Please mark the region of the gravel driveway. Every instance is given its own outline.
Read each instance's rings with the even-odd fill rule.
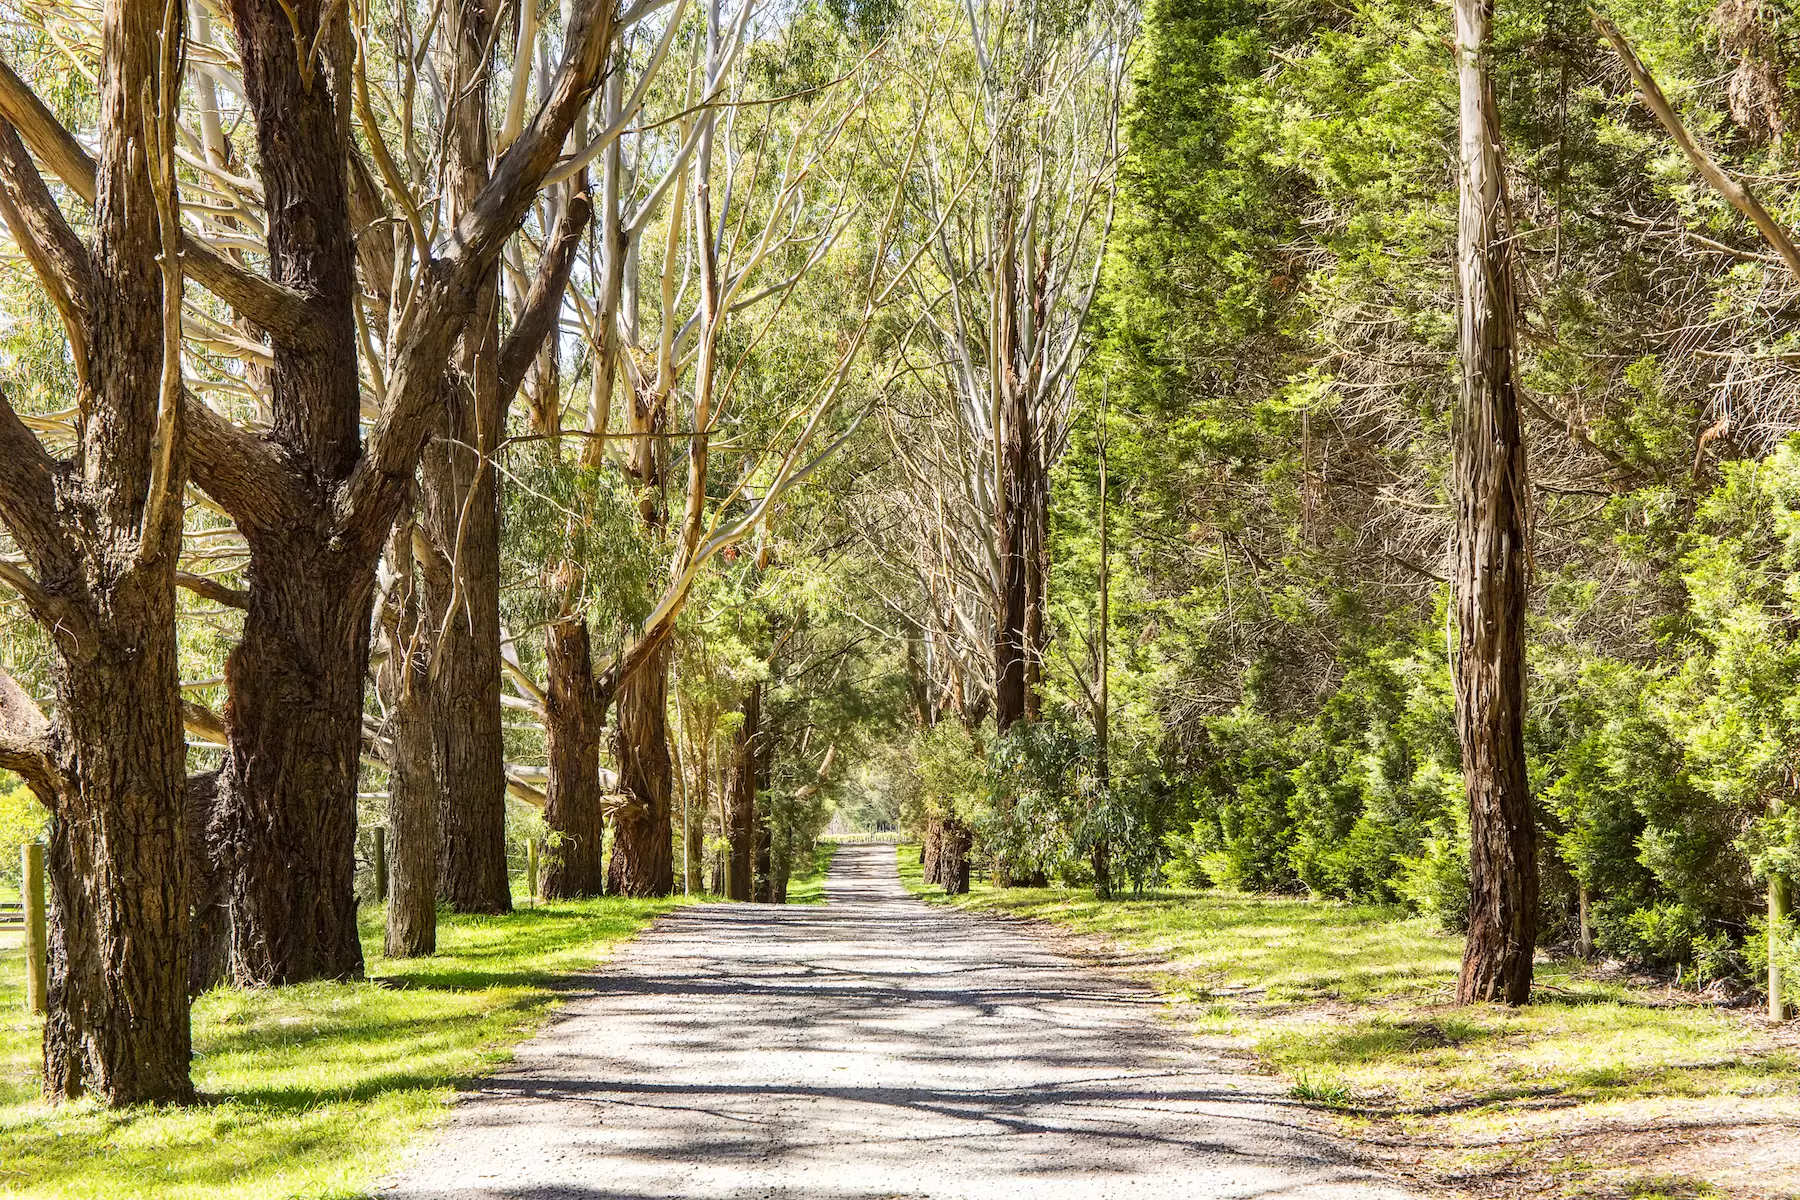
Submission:
[[[838,850],[824,906],[702,905],[668,914],[597,974],[510,1066],[460,1103],[449,1126],[412,1168],[384,1184],[380,1194],[437,1200],[641,1198],[1150,1198],[1249,1197],[1360,1200],[1407,1195],[1351,1169],[1329,1141],[1299,1127],[1281,1085],[1241,1073],[1161,1019],[1156,998],[1067,958],[1005,923],[935,908],[908,897],[895,876],[893,847],[854,844]]]

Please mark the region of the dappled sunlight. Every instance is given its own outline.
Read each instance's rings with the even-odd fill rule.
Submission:
[[[538,1039],[487,1081],[421,1165],[398,1180],[394,1195],[421,1199],[582,1196],[581,1179],[605,1178],[607,1196],[732,1197],[755,1194],[863,1197],[910,1195],[1076,1197],[1149,1193],[1172,1197],[1280,1195],[1367,1197],[1395,1194],[1370,1185],[1332,1142],[1305,1130],[1297,1103],[1276,1083],[1243,1074],[1161,1020],[1163,1000],[1106,972],[1089,971],[1039,938],[908,900],[895,879],[892,852],[878,845],[841,847],[821,907],[700,905],[669,915]]]

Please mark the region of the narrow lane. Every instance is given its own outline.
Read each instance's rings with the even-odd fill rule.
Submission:
[[[706,905],[670,914],[602,970],[508,1069],[463,1101],[442,1137],[380,1194],[434,1200],[649,1198],[914,1198],[934,1200],[1305,1197],[1309,1200],[1398,1200],[1406,1194],[1353,1171],[1328,1140],[1301,1129],[1280,1085],[1236,1072],[1157,1016],[1158,1000],[1066,958],[1004,923],[935,908],[908,897],[896,878],[892,846],[844,846],[837,854],[823,906]]]

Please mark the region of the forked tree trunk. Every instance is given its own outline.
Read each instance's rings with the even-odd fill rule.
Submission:
[[[270,983],[361,974],[353,890],[355,787],[374,579],[381,548],[437,420],[443,372],[507,237],[516,228],[600,76],[616,31],[614,6],[582,0],[565,32],[565,58],[530,125],[512,146],[479,205],[468,205],[429,263],[420,264],[390,356],[386,398],[367,443],[363,442],[355,315],[358,298],[346,165],[351,159],[348,74],[355,52],[345,7],[270,0],[231,0],[243,91],[255,117],[272,283],[237,290],[270,317],[272,425],[265,435],[247,434],[197,406],[188,416],[195,479],[229,511],[250,545],[248,613],[242,642],[228,664],[230,747],[223,787],[231,857],[234,973],[244,982]],[[460,101],[488,84],[480,69],[454,82],[458,129],[471,124]]]
[[[240,984],[267,984],[362,975],[353,886],[357,778],[372,596],[380,536],[340,541],[327,519],[295,524],[285,513],[253,513],[239,506],[232,512],[249,545],[249,604],[242,639],[227,663],[229,747],[221,784],[231,888],[233,974]],[[294,9],[268,0],[235,0],[230,5],[245,94],[253,111],[266,208],[270,276],[306,297],[313,322],[306,338],[272,338],[270,440],[278,446],[292,496],[316,514],[326,514],[359,457],[361,395],[354,321],[356,289],[346,167],[350,142],[345,74],[351,55],[347,25],[304,10],[297,28]],[[318,47],[316,66],[296,59],[296,37]],[[202,478],[206,486],[237,468],[236,462]]]
[[[755,814],[755,797],[758,774],[757,757],[761,718],[761,681],[753,681],[746,693],[742,708],[743,720],[734,734],[730,770],[725,785],[725,810],[727,818],[727,898],[737,901],[751,900],[756,827]]]
[[[601,719],[594,704],[590,635],[584,618],[569,615],[550,625],[546,640],[548,691],[546,725],[549,772],[545,818],[551,837],[551,846],[540,890],[546,900],[600,895],[604,885],[602,854],[602,797],[599,778]]]
[[[457,912],[497,913],[511,910],[505,839],[505,765],[500,698],[499,535],[499,479],[490,460],[504,434],[505,409],[499,383],[499,263],[497,259],[482,273],[472,314],[457,348],[445,428],[422,457],[423,525],[438,555],[453,566],[447,588],[429,587],[427,603],[435,628],[443,631],[442,660],[435,664],[431,701],[435,730],[435,760],[440,796],[439,892]],[[454,219],[471,207],[490,178],[490,88],[484,84],[501,7],[493,0],[457,0],[444,13],[454,51],[451,85],[455,98],[447,121],[449,209]]]
[[[1492,138],[1499,127],[1484,57],[1488,52],[1493,0],[1456,0],[1461,99],[1461,188],[1459,254],[1461,293],[1462,392],[1454,430],[1454,500],[1457,522],[1455,583],[1460,649],[1456,662],[1457,716],[1471,829],[1470,924],[1458,987],[1459,1002],[1500,1001],[1515,1005],[1529,1002],[1537,916],[1535,830],[1524,748],[1528,482],[1514,376],[1514,283],[1499,151]]]
[[[608,890],[621,896],[648,897],[669,895],[673,888],[673,857],[671,811],[671,763],[668,746],[667,699],[670,646],[666,640],[652,652],[642,666],[621,685],[617,699],[619,785],[627,800],[615,816],[612,854],[608,866]]]

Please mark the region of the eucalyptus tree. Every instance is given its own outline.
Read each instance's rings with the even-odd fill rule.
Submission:
[[[219,819],[229,868],[233,971],[242,982],[277,982],[361,972],[351,881],[357,769],[375,567],[429,436],[468,383],[452,355],[504,247],[545,185],[619,35],[661,7],[653,0],[620,10],[602,1],[578,4],[544,55],[556,61],[517,135],[482,164],[480,183],[415,191],[406,172],[428,160],[444,164],[474,93],[503,86],[504,75],[457,43],[480,14],[460,9],[243,2],[223,11],[201,2],[188,66],[199,101],[194,121],[177,124],[175,152],[189,225],[181,235],[183,264],[217,299],[189,298],[191,359],[185,432],[192,474],[247,542],[246,588],[227,589],[246,610],[241,639],[226,665],[228,743]],[[87,155],[10,72],[0,82],[1,108],[38,155],[77,195],[92,193]],[[231,28],[229,47],[208,37],[214,19]],[[94,48],[64,39],[65,52],[80,58]],[[410,86],[424,79],[426,101],[414,108]],[[441,87],[451,69],[463,71],[457,92]],[[50,12],[31,7],[30,20],[47,23]],[[71,30],[99,34],[98,21]]]
[[[675,622],[710,559],[774,518],[785,496],[844,441],[849,399],[869,389],[868,335],[924,252],[902,244],[898,190],[858,202],[846,172],[846,131],[863,119],[887,80],[879,54],[817,56],[842,71],[777,89],[784,50],[813,27],[789,24],[752,48],[754,0],[732,11],[709,6],[683,86],[670,88],[677,112],[606,148],[595,223],[603,256],[574,295],[590,381],[583,458],[637,486],[642,525],[667,557],[667,582],[630,642],[606,663],[594,663],[576,608],[568,605],[549,634],[558,646],[548,689],[515,680],[521,699],[542,710],[554,745],[570,747],[577,779],[552,782],[559,813],[591,830],[600,797],[588,784],[593,735],[616,695],[619,787],[607,884],[622,895],[660,895],[673,888],[672,823],[673,776],[668,733],[668,682]],[[834,267],[832,286],[800,308],[829,313],[816,354],[795,356],[792,317],[799,287]],[[720,483],[713,473],[714,442],[734,426],[754,432],[747,445],[723,447],[737,458],[735,477]],[[778,388],[765,382],[770,362],[795,359]],[[746,54],[761,54],[756,72],[736,66]],[[916,124],[899,132],[917,140]]]
[[[50,633],[56,717],[47,720],[21,687],[0,673],[0,764],[21,774],[50,810],[50,1007],[42,1042],[46,1094],[62,1100],[90,1091],[109,1104],[189,1100],[188,919],[183,841],[185,768],[175,651],[174,602],[186,475],[183,426],[188,414],[181,379],[183,232],[177,213],[175,124],[183,55],[182,10],[142,0],[109,0],[100,12],[92,154],[61,126],[9,65],[0,64],[0,217],[61,316],[77,385],[73,436],[40,440],[10,398],[0,393],[0,521],[25,560],[0,562],[0,576]],[[26,149],[28,141],[81,204],[60,202]],[[215,284],[266,289],[223,262],[214,264]]]
[[[919,187],[911,194],[921,222],[933,229],[931,271],[915,278],[915,299],[923,328],[914,365],[934,416],[954,433],[936,435],[939,458],[963,476],[917,496],[917,504],[966,506],[957,524],[982,531],[979,543],[958,537],[951,548],[968,559],[962,569],[986,574],[992,608],[993,710],[999,732],[1036,715],[1047,626],[1049,473],[1066,443],[1076,380],[1087,355],[1083,324],[1096,295],[1114,204],[1118,122],[1134,19],[1129,9],[1101,2],[1069,5],[1029,1],[1015,5],[968,6],[955,60],[958,77],[929,123]]]

